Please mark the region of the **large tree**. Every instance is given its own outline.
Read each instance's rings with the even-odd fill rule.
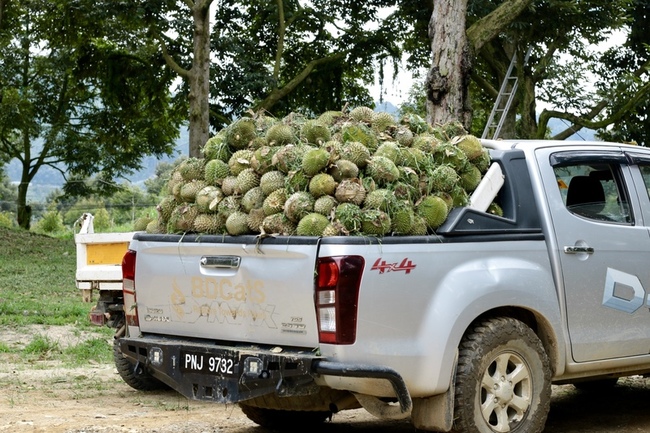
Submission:
[[[118,2],[98,8],[90,0],[30,0],[22,2],[3,2],[0,26],[0,58],[4,59],[0,73],[0,157],[19,160],[22,166],[17,202],[17,219],[20,226],[28,229],[30,222],[30,209],[26,201],[29,184],[40,169],[47,165],[59,170],[66,180],[65,192],[76,194],[88,194],[91,190],[114,191],[114,179],[139,169],[143,156],[169,154],[178,131],[180,117],[173,109],[169,88],[173,75],[162,66],[164,61],[159,53],[142,48],[137,42],[142,34],[128,22],[120,19]],[[95,174],[98,182],[86,183],[85,179]]]

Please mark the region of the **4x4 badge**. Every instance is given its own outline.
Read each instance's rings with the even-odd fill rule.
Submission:
[[[378,270],[380,275],[386,272],[404,271],[406,275],[416,268],[416,265],[412,263],[411,259],[405,258],[399,263],[388,263],[380,258],[378,258],[372,266],[371,270]]]

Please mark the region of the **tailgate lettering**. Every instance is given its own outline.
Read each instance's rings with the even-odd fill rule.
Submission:
[[[264,302],[266,298],[262,280],[246,280],[245,282],[239,283],[233,286],[233,282],[229,279],[223,279],[199,277],[191,277],[192,296],[195,298],[220,299],[226,301],[233,300],[241,302],[251,302],[260,304]]]

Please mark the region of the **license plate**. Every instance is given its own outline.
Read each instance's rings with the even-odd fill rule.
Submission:
[[[230,376],[234,377],[237,375],[236,368],[236,357],[230,354],[225,353],[221,354],[211,354],[181,351],[181,355],[180,370],[184,372],[189,372],[211,374],[221,376]]]

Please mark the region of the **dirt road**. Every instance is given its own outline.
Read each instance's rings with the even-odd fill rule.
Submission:
[[[22,364],[15,357],[0,353],[0,432],[99,433],[261,433],[268,431],[258,427],[247,419],[236,406],[226,406],[190,401],[172,391],[145,393],[133,390],[122,382],[112,365],[90,365],[84,368],[63,368],[56,362],[51,361]],[[650,379],[635,377],[619,381],[618,385],[608,391],[593,393],[580,392],[570,385],[554,387],[551,411],[545,433],[613,433],[650,432],[650,411],[647,404],[650,399]],[[322,432],[351,433],[399,433],[414,432],[407,421],[393,422],[379,421],[361,409],[335,414],[331,422],[323,426]],[[12,337],[2,332],[0,341]]]

